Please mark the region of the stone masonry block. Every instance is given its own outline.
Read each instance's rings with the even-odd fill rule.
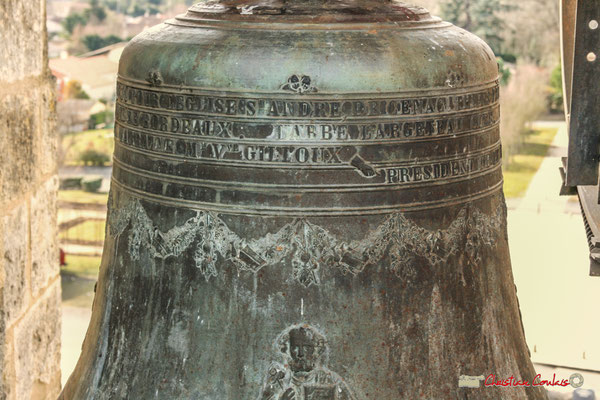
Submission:
[[[0,400],[16,400],[15,392],[16,388],[16,383],[15,370],[13,341],[12,341],[12,335],[10,338],[6,337],[3,340],[0,345],[0,362],[2,362],[2,369],[0,375]],[[0,330],[2,325],[0,322]]]
[[[11,82],[23,79],[29,76],[41,75],[45,68],[45,58],[44,49],[46,37],[45,30],[44,3],[40,1],[2,0],[0,4],[0,50],[2,57],[0,64],[0,74],[3,82]]]
[[[34,143],[34,150],[38,176],[46,176],[51,173],[56,173],[57,169],[59,137],[56,127],[56,112],[55,93],[52,82],[40,85],[40,101],[38,106],[42,109],[40,113],[41,118],[39,136]]]
[[[59,258],[57,240],[57,204],[56,197],[58,185],[58,177],[54,176],[41,185],[31,200],[31,232],[36,238],[32,240],[31,247],[32,262],[31,273],[31,282],[32,294],[34,298],[38,296],[39,291],[47,285],[48,281],[59,274]]]
[[[4,319],[3,313],[0,310],[0,365],[2,365],[2,369],[0,372],[0,399],[3,400],[8,398],[8,393],[10,389],[10,378],[7,373],[9,368],[7,357],[6,329],[6,325]],[[0,291],[0,297],[1,295],[1,289]]]
[[[2,300],[3,318],[7,327],[11,326],[14,320],[18,318],[28,306],[29,294],[29,287],[28,278],[26,274],[27,267],[28,239],[28,216],[26,204],[21,204],[8,215],[2,218],[1,226],[4,233],[3,244],[3,255],[4,283]]]
[[[58,278],[46,291],[43,296],[14,327],[15,364],[16,382],[16,399],[55,399],[60,390],[60,331],[61,327],[60,308],[61,297],[60,292],[60,281]]]
[[[35,88],[24,88],[21,92],[16,91],[10,94],[6,94],[0,97],[0,150],[0,166],[0,203],[6,203],[11,202],[30,190],[35,180],[36,158],[33,149],[39,126],[39,90]]]

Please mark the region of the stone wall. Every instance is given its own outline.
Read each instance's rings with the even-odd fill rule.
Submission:
[[[60,282],[58,260],[56,217],[57,166],[55,161],[57,152],[57,137],[54,127],[54,91],[47,64],[47,44],[45,26],[45,1],[0,0],[0,100],[0,399],[55,399],[60,389]]]

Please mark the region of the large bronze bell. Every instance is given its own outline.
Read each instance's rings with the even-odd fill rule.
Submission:
[[[541,388],[462,388],[457,380],[464,375],[533,380],[535,375],[525,342],[509,260],[502,183],[497,63],[486,43],[420,8],[385,0],[227,0],[204,2],[190,8],[186,14],[148,30],[132,40],[123,53],[119,68],[114,163],[106,242],[92,317],[79,362],[62,393],[63,399],[351,400],[544,398]]]

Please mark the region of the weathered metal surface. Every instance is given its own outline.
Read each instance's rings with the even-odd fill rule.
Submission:
[[[481,40],[416,8],[393,2],[208,2],[135,38],[123,52],[119,70],[114,166],[105,249],[91,323],[80,360],[62,395],[68,399],[117,398],[389,400],[404,398],[544,398],[541,388],[458,388],[459,375],[493,375],[532,380],[535,376],[524,340],[508,255],[500,155],[497,67],[493,54]]]
[[[600,82],[597,78],[600,73],[600,54],[598,50],[600,42],[600,3],[593,1],[565,1],[562,6],[563,12],[563,62],[565,66],[565,90],[569,130],[569,144],[566,177],[566,185],[573,187],[580,185],[597,185],[600,156],[600,135],[598,131],[600,124],[599,102]]]
[[[600,92],[600,84],[597,78],[600,68],[598,45],[600,38],[600,5],[596,2],[587,2],[576,0],[561,0],[561,29],[564,101],[565,105],[565,114],[569,131],[569,143],[568,158],[563,159],[563,166],[560,170],[563,182],[560,192],[561,195],[578,195],[590,250],[590,276],[600,276],[600,231],[597,226],[600,221],[600,186],[598,182],[598,171],[600,159],[600,136],[599,132],[600,120],[598,96]]]
[[[598,186],[577,186],[577,192],[581,208],[590,252],[590,276],[600,276],[600,228],[599,224],[600,218],[600,206],[597,201],[598,193]]]
[[[571,94],[573,74],[573,60],[575,41],[575,29],[577,6],[578,0],[561,0],[560,16],[561,20],[561,50],[563,85],[563,97],[565,112],[568,122],[571,105]]]

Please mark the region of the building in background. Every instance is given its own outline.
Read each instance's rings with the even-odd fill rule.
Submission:
[[[55,21],[60,21],[66,18],[71,14],[76,13],[81,13],[90,8],[90,4],[89,1],[56,0],[49,0],[47,4],[47,15],[52,17]]]
[[[49,63],[52,74],[56,77],[57,91],[57,98],[59,102],[66,99],[66,90],[68,82],[74,80],[80,83],[83,90],[91,99],[111,101],[114,99],[116,86],[116,78],[118,70],[118,61],[126,43],[119,43],[86,54],[82,56],[50,59]]]

